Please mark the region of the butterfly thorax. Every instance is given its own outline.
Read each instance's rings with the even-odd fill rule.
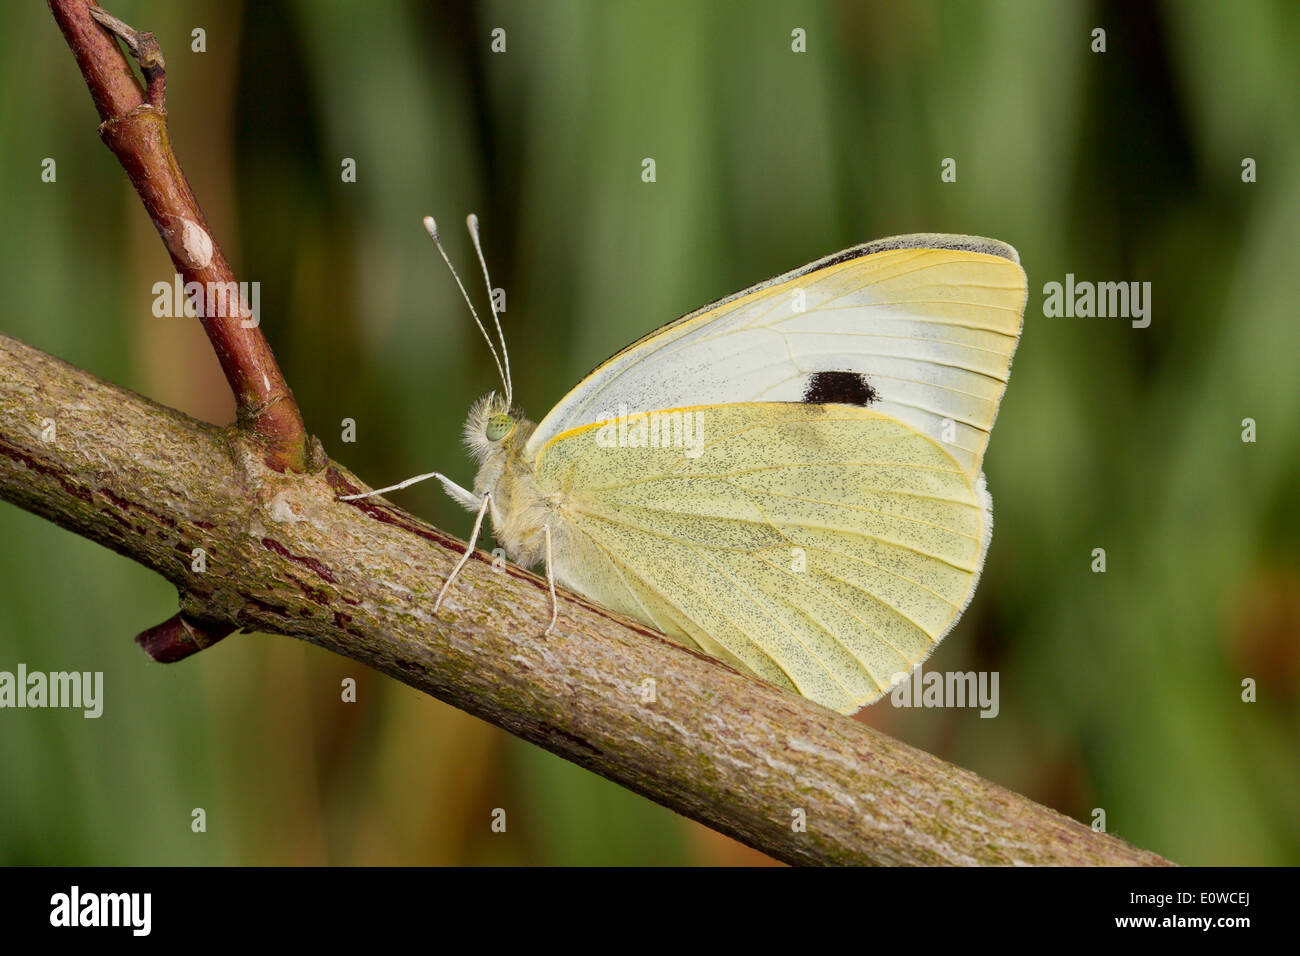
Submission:
[[[496,394],[489,394],[472,408],[465,427],[465,441],[472,454],[481,463],[472,490],[480,499],[486,493],[491,495],[490,513],[494,535],[511,561],[524,566],[536,565],[545,558],[545,526],[559,504],[554,495],[543,492],[537,483],[535,471],[526,451],[527,441],[536,428],[536,424],[511,411],[513,427],[506,436],[495,441],[488,437],[488,424],[493,417],[507,414],[503,401]],[[558,529],[552,521],[552,533]]]

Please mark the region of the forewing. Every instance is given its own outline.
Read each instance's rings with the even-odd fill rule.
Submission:
[[[923,234],[886,239],[847,250],[708,306],[648,335],[595,369],[543,419],[527,446],[533,456],[560,433],[629,412],[746,402],[801,401],[818,372],[851,372],[864,376],[875,397],[869,406],[943,443],[966,473],[977,476],[1021,329],[1027,284],[1014,248],[993,240],[962,236]]]

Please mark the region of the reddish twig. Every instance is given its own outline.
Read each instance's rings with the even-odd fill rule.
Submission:
[[[100,135],[125,169],[185,283],[198,283],[206,290],[238,288],[237,279],[214,237],[171,148],[166,124],[164,59],[152,33],[136,31],[87,0],[47,0],[81,70],[101,119]],[[268,466],[277,471],[308,471],[323,464],[307,434],[302,416],[265,338],[241,300],[235,299],[236,308],[214,309],[211,295],[199,316],[236,399],[239,426],[255,439]],[[149,90],[143,91],[112,35],[120,36],[141,65]]]
[[[185,658],[212,645],[232,633],[235,628],[225,625],[210,625],[199,623],[179,613],[166,621],[142,632],[134,640],[154,660],[161,663],[171,663]]]
[[[198,282],[205,288],[238,289],[236,277],[210,230],[171,147],[166,122],[164,55],[153,33],[137,31],[88,0],[49,0],[49,5],[80,68],[102,121],[99,133],[127,173],[185,283]],[[238,426],[257,444],[267,465],[279,472],[312,470],[322,457],[308,437],[300,412],[267,342],[239,297],[225,299],[226,309],[213,309],[210,297],[198,315],[236,399]],[[137,636],[137,642],[155,661],[174,662],[204,649],[229,634],[229,629],[209,628],[179,614]],[[142,90],[113,36],[120,38],[140,66],[148,87]]]

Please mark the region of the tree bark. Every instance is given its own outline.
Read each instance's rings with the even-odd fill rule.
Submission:
[[[311,475],[269,468],[258,444],[239,429],[208,426],[0,334],[0,496],[161,573],[178,588],[182,613],[198,637],[242,627],[298,637],[379,670],[786,862],[811,864],[1160,864],[1167,862],[795,695],[779,690],[562,591],[557,630],[542,638],[550,607],[544,580],[476,551],[436,616],[431,610],[439,586],[464,547],[459,541],[378,499],[342,503],[337,496],[366,490],[345,468],[333,462]],[[195,571],[195,548],[206,555],[206,570]]]

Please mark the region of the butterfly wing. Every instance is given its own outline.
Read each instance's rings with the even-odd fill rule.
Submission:
[[[904,422],[865,407],[788,403],[745,403],[677,409],[685,435],[703,438],[694,458],[665,439],[656,447],[627,447],[603,423],[579,427],[551,438],[539,454],[535,474],[540,489],[561,503],[554,562],[559,581],[609,606],[841,712],[849,713],[882,695],[897,674],[909,672],[952,627],[972,595],[989,537],[990,517],[982,480],[967,473],[944,447]]]
[[[875,397],[870,407],[943,442],[965,471],[977,476],[1020,332],[1027,284],[1015,249],[1001,242],[968,236],[921,234],[884,239],[841,252],[707,306],[644,337],[595,369],[540,422],[526,449],[531,459],[561,433],[630,412],[743,402],[801,401],[819,372],[852,372],[863,376]]]

